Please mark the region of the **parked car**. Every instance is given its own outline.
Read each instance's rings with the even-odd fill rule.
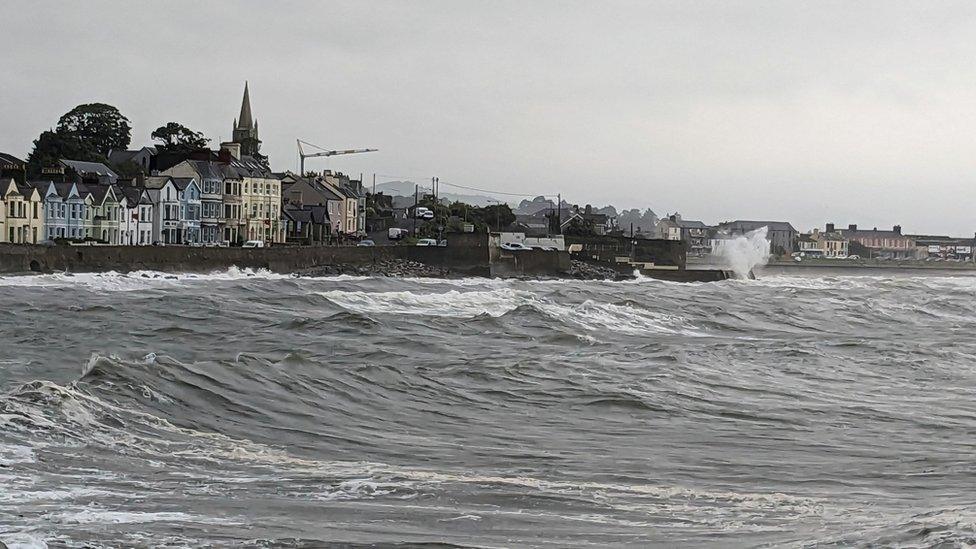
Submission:
[[[395,228],[388,228],[388,238],[391,240],[399,240],[409,235],[409,231],[407,229]]]
[[[415,218],[429,219],[434,219],[434,212],[426,207],[417,207],[415,210]]]
[[[448,244],[447,240],[445,239],[439,241],[438,246],[442,247],[446,247]]]
[[[416,246],[438,246],[438,241],[435,239],[425,238],[427,239],[421,239],[417,241]]]
[[[360,241],[357,245],[357,246],[362,247],[373,247],[375,246],[375,242],[369,239],[365,239]]]
[[[851,255],[847,256],[847,259],[852,260],[858,260],[860,259],[859,255],[854,254],[856,255]]]
[[[242,246],[244,248],[265,248],[265,242],[260,240],[250,240],[245,242]]]
[[[505,250],[512,251],[521,251],[532,250],[532,248],[521,243],[515,242],[509,242],[501,244],[501,248]]]

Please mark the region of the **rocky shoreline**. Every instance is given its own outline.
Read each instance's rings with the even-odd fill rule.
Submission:
[[[323,277],[343,275],[362,276],[376,276],[418,278],[461,278],[461,274],[452,274],[451,270],[447,268],[430,266],[421,262],[398,259],[378,261],[372,265],[358,266],[346,264],[335,264],[325,265],[299,270],[295,274],[301,277]]]
[[[468,275],[453,271],[448,268],[431,266],[417,261],[395,259],[381,261],[371,265],[361,266],[345,264],[335,264],[325,265],[300,270],[295,273],[298,277],[323,277],[344,275],[359,276],[374,276],[416,278],[462,278]],[[634,277],[622,274],[610,268],[595,265],[581,261],[573,260],[570,271],[562,276],[546,277],[541,278],[575,279],[580,280],[626,280]],[[524,277],[528,279],[537,279],[541,277]]]

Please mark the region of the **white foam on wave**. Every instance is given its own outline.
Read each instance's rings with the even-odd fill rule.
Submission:
[[[9,549],[48,549],[48,544],[40,537],[34,534],[26,533],[0,533],[0,541]]]
[[[59,273],[51,274],[6,276],[0,277],[0,286],[39,287],[79,287],[99,291],[132,291],[197,282],[212,282],[233,281],[247,279],[262,279],[271,280],[292,278],[292,275],[277,274],[265,269],[258,269],[232,267],[224,271],[215,271],[211,273],[172,273],[144,270],[121,273],[114,271],[99,273]]]
[[[125,524],[158,522],[177,523],[213,524],[233,525],[238,523],[230,520],[190,514],[181,512],[155,512],[115,511],[87,509],[81,511],[61,513],[52,519],[56,522],[70,524]]]
[[[484,314],[500,316],[522,305],[533,303],[533,295],[529,292],[505,288],[496,290],[463,292],[455,290],[439,293],[423,293],[407,291],[385,292],[371,292],[334,290],[317,293],[344,308],[357,313],[386,313],[454,317],[472,317]]]
[[[5,443],[0,445],[0,466],[8,466],[21,463],[33,463],[37,461],[34,449],[28,446],[15,444],[9,444]]]
[[[643,335],[651,333],[664,333],[697,336],[708,335],[693,329],[681,316],[627,305],[606,303],[590,300],[577,304],[558,302],[543,298],[532,292],[507,288],[489,290],[432,292],[427,293],[407,291],[389,292],[376,292],[333,290],[317,293],[347,310],[359,313],[407,314],[444,317],[471,318],[483,314],[499,317],[521,306],[530,306],[560,322],[590,331],[612,331],[633,335]]]

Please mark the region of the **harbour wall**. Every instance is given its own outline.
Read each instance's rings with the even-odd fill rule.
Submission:
[[[168,272],[208,272],[230,268],[261,268],[276,272],[287,273],[333,265],[371,268],[385,261],[398,260],[412,261],[447,269],[456,274],[468,276],[560,276],[569,272],[570,262],[568,253],[536,250],[491,256],[495,249],[484,246],[467,246],[459,242],[445,247],[395,246],[362,247],[350,246],[287,246],[264,248],[217,248],[174,246],[89,246],[0,244],[0,273],[51,272],[55,271],[90,272],[150,270]]]

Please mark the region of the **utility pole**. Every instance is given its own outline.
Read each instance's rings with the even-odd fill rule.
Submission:
[[[413,232],[415,237],[417,236],[416,219],[417,215],[417,211],[419,192],[419,185],[415,185],[415,209],[412,215],[413,219],[412,223],[413,227]]]
[[[557,227],[558,233],[556,234],[561,234],[561,192],[557,196],[557,202],[556,206],[557,210]]]
[[[372,193],[374,196],[375,198],[376,193],[375,189],[376,185],[376,175],[374,172],[373,176],[372,189]]]

